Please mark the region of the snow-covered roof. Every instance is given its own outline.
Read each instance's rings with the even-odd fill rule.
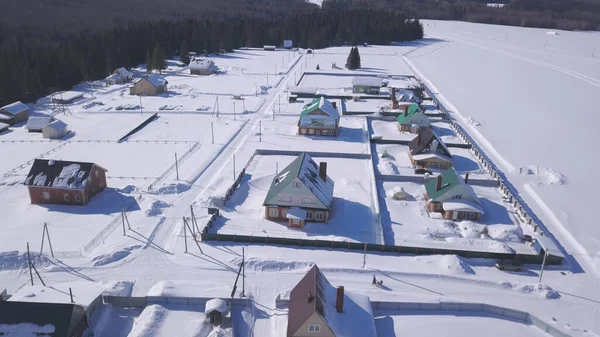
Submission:
[[[6,121],[12,118],[11,116],[0,113],[0,121],[4,121],[2,120]]]
[[[61,130],[69,126],[64,122],[60,120],[55,120],[50,123],[44,126],[44,128],[48,127],[56,130]]]
[[[96,164],[92,163],[48,160],[36,158],[24,183],[25,185],[30,186],[50,187],[68,189],[81,189],[85,188],[87,181],[92,169]],[[100,169],[104,169],[98,166]]]
[[[323,97],[317,97],[312,101],[304,106],[301,115],[307,115],[314,111],[318,109],[330,116],[336,118],[340,117],[338,110],[333,106],[331,102]]]
[[[3,131],[8,129],[9,127],[9,125],[4,123],[0,122],[0,131]]]
[[[31,116],[33,117],[29,117],[26,127],[29,130],[34,130],[38,131],[42,129],[43,127],[47,125],[52,121],[52,117],[48,116]]]
[[[307,217],[307,211],[298,207],[292,207],[288,209],[287,216],[288,219],[294,219],[305,220]]]
[[[451,162],[451,158],[448,157],[437,153],[425,153],[421,154],[413,155],[413,159],[416,160],[423,160],[435,158],[446,161]]]
[[[208,314],[214,311],[218,311],[219,312],[223,315],[227,315],[229,311],[229,305],[224,300],[220,299],[212,299],[208,301],[207,301],[205,305],[205,314]]]
[[[302,87],[296,86],[294,87],[290,87],[289,92],[293,94],[296,93],[315,94],[317,93],[318,89],[319,88],[313,87]]]
[[[154,86],[157,87],[166,85],[168,82],[165,78],[159,75],[155,74],[149,74],[143,77]]]
[[[381,87],[383,83],[383,79],[382,78],[372,77],[354,77],[352,81],[352,85],[355,86],[364,86]]]
[[[133,77],[133,73],[128,71],[126,68],[122,67],[115,69],[115,72],[114,70],[113,75],[117,75],[121,78],[128,78]]]
[[[19,101],[18,101],[2,107],[1,106],[0,110],[13,116],[18,114],[29,109],[29,107],[25,104]]]
[[[204,58],[198,58],[190,61],[189,66],[190,69],[194,69],[205,70],[212,69],[214,66],[214,61],[210,59]]]
[[[396,93],[396,97],[397,101],[402,102],[402,101],[409,102],[419,103],[421,101],[420,99],[413,91],[404,89],[397,89]]]
[[[484,213],[483,209],[481,205],[471,200],[463,199],[454,199],[450,201],[443,202],[443,209],[446,211],[455,211],[470,212],[474,212],[483,214]]]

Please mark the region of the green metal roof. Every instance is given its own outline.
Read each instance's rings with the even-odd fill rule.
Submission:
[[[309,103],[303,106],[303,109],[301,113],[301,116],[310,114],[312,112],[320,108],[320,97],[316,97],[318,98],[315,98]]]
[[[436,190],[437,182],[437,177],[429,179],[425,184],[425,188],[427,193],[428,198],[435,201],[438,198],[454,187],[460,184],[460,178],[454,168],[450,168],[441,173],[442,181],[442,186],[440,190]]]
[[[300,172],[306,153],[303,152],[286,167],[274,178],[266,196],[263,205],[266,205],[266,203],[278,194],[288,185],[295,179],[297,178]]]
[[[407,109],[407,113],[405,114],[400,114],[398,117],[398,123],[401,124],[405,124],[406,121],[413,115],[417,113],[419,113],[419,108],[417,104],[411,104]]]

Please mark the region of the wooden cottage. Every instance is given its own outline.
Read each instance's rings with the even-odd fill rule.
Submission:
[[[153,96],[161,93],[166,92],[167,88],[168,82],[165,78],[159,75],[155,74],[148,74],[136,82],[130,89],[130,94],[134,95],[149,96]]]
[[[36,159],[33,164],[24,183],[28,187],[30,198],[32,204],[55,204],[78,205],[85,205],[97,194],[103,191],[107,186],[105,173],[108,171],[97,164],[91,163],[54,160]]]
[[[377,95],[380,93],[380,89],[383,85],[383,79],[375,77],[355,77],[352,82],[353,93],[357,93]]]
[[[67,124],[60,120],[55,120],[50,123],[46,125],[42,128],[42,132],[43,138],[50,139],[60,139],[69,133],[69,129]]]
[[[348,291],[342,286],[336,288],[331,285],[315,264],[290,292],[287,332],[287,337],[312,337],[316,336],[327,337],[347,337],[351,336],[370,337],[377,336],[373,314],[369,297]]]
[[[133,73],[128,71],[126,68],[122,67],[114,70],[112,74],[105,79],[106,82],[110,84],[119,84],[131,82],[133,78]]]
[[[318,166],[307,153],[302,153],[276,176],[273,180],[264,202],[266,219],[277,221],[288,221],[289,227],[304,227],[305,221],[328,222],[333,202],[333,196],[334,182],[327,175],[327,163],[321,162]]]
[[[213,60],[205,58],[199,58],[195,59],[192,59],[189,64],[190,74],[201,75],[209,75],[215,73],[215,64]]]
[[[449,168],[441,174],[436,177],[429,180],[425,183],[427,206],[428,211],[433,212],[439,212],[443,214],[444,219],[460,220],[464,219],[475,220],[479,220],[484,213],[482,205],[474,190],[468,183],[468,172],[464,180],[460,176],[454,168]]]
[[[337,136],[339,128],[340,115],[335,104],[322,97],[319,97],[304,106],[299,119],[298,126],[298,134],[303,135],[330,136]]]
[[[223,318],[227,316],[230,311],[230,307],[228,303],[221,299],[212,299],[207,301],[205,305],[205,313],[207,321],[215,325],[221,325]]]
[[[429,128],[418,134],[414,139],[409,142],[409,157],[412,164],[417,167],[430,168],[440,168],[445,169],[453,166],[452,156],[448,148],[434,131]]]
[[[22,122],[26,121],[29,117],[29,107],[25,104],[19,101],[18,101],[11,104],[4,106],[0,108],[0,122],[5,124],[12,125]]]
[[[418,133],[431,128],[431,123],[429,119],[426,115],[422,113],[417,104],[411,104],[404,112],[399,114],[397,119],[398,123],[398,127],[399,131],[404,132]]]

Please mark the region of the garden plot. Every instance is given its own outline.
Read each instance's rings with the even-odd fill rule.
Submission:
[[[514,217],[514,213],[510,205],[504,203],[502,198],[497,189],[473,186],[483,206],[485,214],[479,222],[464,221],[458,222],[443,219],[440,213],[429,213],[426,208],[425,191],[425,185],[411,182],[383,182],[378,184],[382,219],[382,225],[386,244],[402,245],[422,247],[433,247],[511,253],[517,251],[533,252],[522,243],[523,230]],[[406,200],[396,200],[392,198],[394,191],[400,190],[406,193]]]
[[[3,140],[0,144],[0,152],[3,153],[0,162],[0,185],[2,180],[2,176],[12,170],[16,168],[18,172],[24,169],[28,170],[32,164],[26,163],[60,146],[63,143],[49,141],[31,142],[27,141],[23,142],[16,141],[14,142],[10,141],[4,142]],[[23,133],[23,135],[33,136],[34,134],[27,133]],[[19,169],[22,164],[24,166]]]
[[[379,239],[379,229],[375,227],[373,209],[375,205],[371,190],[371,175],[369,171],[369,164],[367,160],[331,158],[312,158],[317,162],[327,162],[328,175],[334,182],[334,197],[333,206],[328,224],[308,222],[303,229],[295,229],[289,228],[287,223],[271,221],[264,218],[264,209],[262,205],[272,181],[277,165],[280,171],[296,157],[290,156],[256,156],[251,163],[241,184],[225,207],[221,210],[221,214],[214,226],[214,231],[220,234],[229,234],[328,240],[378,243]]]
[[[384,139],[403,141],[410,141],[418,135],[408,132],[401,132],[398,128],[398,121],[393,117],[386,117],[386,119],[369,119],[373,130],[373,136],[380,136]],[[452,144],[453,143],[463,144],[464,143],[454,132],[449,126],[449,124],[444,122],[432,120],[432,125],[434,132],[436,132],[443,142]]]
[[[262,131],[262,143],[255,135],[249,140],[259,147],[277,150],[282,150],[324,152],[357,153],[368,153],[368,144],[366,140],[365,119],[360,117],[341,117],[340,122],[339,134],[336,136],[317,136],[297,135],[297,129],[298,117],[292,116],[277,116],[274,121],[270,119],[263,119],[261,123]],[[255,130],[257,134],[259,130]]]
[[[332,72],[334,71],[342,73],[370,73],[374,76],[391,74],[396,75],[411,75],[413,74],[409,67],[402,61],[401,55],[415,48],[412,46],[380,46],[358,47],[361,57],[361,69],[354,71],[348,70],[344,68],[347,59],[351,48],[349,45],[348,47],[333,47],[315,51],[313,57],[307,56],[311,60],[308,66],[314,69],[317,63],[322,71]],[[337,67],[342,69],[332,69],[332,63],[335,63]]]
[[[390,99],[363,99],[357,102],[351,100],[347,100],[344,102],[345,108],[344,112],[349,114],[354,113],[359,113],[368,114],[377,113],[383,108],[390,108]]]
[[[139,112],[134,114],[120,113],[78,113],[55,116],[67,124],[72,133],[63,138],[77,140],[111,140],[116,141],[135,128],[151,116],[151,113],[140,114]]]
[[[405,312],[393,311],[387,312],[384,311],[376,313],[375,322],[378,336],[404,336],[408,337],[427,336],[468,337],[476,337],[481,336],[481,332],[485,330],[485,335],[491,337],[517,336],[528,337],[541,337],[549,335],[535,326],[522,323],[493,316],[487,316],[476,313],[471,314],[462,312],[450,313]]]
[[[107,177],[109,187],[121,188],[130,185],[145,187],[174,163],[174,153],[182,155],[193,145],[188,143],[178,143],[174,144],[126,142],[122,143],[111,143],[90,141],[86,142],[69,143],[51,154],[46,159],[92,162],[101,166],[108,170]],[[28,166],[15,173],[25,179],[30,167]]]
[[[304,74],[300,83],[300,86],[305,87],[316,88],[321,91],[322,90],[326,90],[330,94],[344,94],[348,95],[352,93],[352,84],[353,76],[337,76],[334,74],[311,74]],[[310,60],[310,57],[307,58]],[[315,62],[313,61],[311,64]]]
[[[32,251],[39,251],[41,245],[43,225],[47,222],[52,245],[55,252],[68,252],[67,257],[77,256],[83,250],[83,246],[92,239],[116,217],[120,216],[121,205],[128,205],[130,212],[134,212],[145,206],[140,206],[133,196],[120,191],[109,188],[95,196],[86,206],[50,205],[31,205],[27,187],[19,185],[17,186],[0,186],[0,197],[4,204],[2,219],[0,226],[3,241],[0,251],[4,252],[17,251],[26,252],[26,242],[30,243]],[[46,241],[45,252],[49,253],[48,245]],[[17,257],[14,263],[21,263]]]

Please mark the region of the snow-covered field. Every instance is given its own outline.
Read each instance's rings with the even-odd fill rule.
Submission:
[[[142,115],[138,97],[129,97],[127,85],[107,87],[83,83],[73,89],[86,95],[69,106],[69,112],[55,115],[71,126],[74,133],[59,141],[42,141],[40,134],[29,134],[20,125],[0,135],[0,175],[0,200],[4,206],[0,227],[0,287],[22,298],[46,300],[54,293],[64,301],[71,286],[76,297],[96,291],[97,282],[117,281],[97,289],[124,296],[164,296],[229,297],[240,263],[245,255],[245,291],[253,300],[253,308],[232,310],[240,329],[232,334],[279,337],[286,335],[287,311],[275,307],[276,296],[286,295],[315,262],[333,285],[370,296],[373,301],[461,301],[482,302],[530,312],[575,337],[600,336],[600,285],[591,265],[600,248],[591,199],[599,174],[593,168],[597,160],[591,138],[598,121],[592,109],[597,100],[598,58],[590,56],[593,44],[600,44],[600,34],[562,32],[551,36],[546,30],[426,21],[427,39],[398,46],[360,47],[363,71],[376,75],[413,73],[403,57],[445,97],[452,116],[483,146],[487,155],[500,167],[569,255],[565,265],[546,267],[539,287],[540,266],[526,264],[524,273],[501,272],[492,267],[495,261],[452,256],[412,256],[369,252],[217,242],[197,242],[187,233],[188,254],[184,253],[183,218],[189,219],[191,204],[201,227],[207,221],[205,203],[224,192],[257,148],[369,154],[364,117],[343,117],[339,138],[296,137],[295,127],[303,102],[288,104],[287,91],[304,70],[313,72],[318,63],[323,72],[353,73],[331,68],[332,61],[343,68],[350,48],[338,47],[315,51],[314,57],[287,51],[241,50],[214,58],[222,73],[204,77],[191,75],[172,60],[164,74],[169,82],[169,92],[159,97],[142,97]],[[473,246],[490,250],[525,252],[526,246],[515,242],[523,233],[510,205],[505,204],[496,188],[474,186],[487,212],[480,225],[464,222],[450,229],[443,220],[431,219],[424,211],[423,184],[378,182],[378,194],[399,185],[412,197],[408,201],[383,200],[381,212],[383,235],[376,226],[376,196],[372,196],[373,168],[369,160],[324,158],[335,185],[333,214],[329,224],[309,224],[302,230],[291,230],[284,224],[264,220],[262,203],[278,162],[280,170],[293,159],[288,156],[257,156],[216,226],[224,233],[378,242],[380,237],[417,244]],[[32,160],[55,148],[46,158],[95,161],[108,169],[109,188],[85,206],[31,205],[23,181]],[[206,334],[201,307],[132,309],[104,307],[94,331],[97,336],[135,336],[198,335]],[[490,330],[498,335],[535,335],[540,331],[510,322],[460,316],[435,315],[406,317],[391,316],[376,319],[380,336],[409,335],[413,332],[439,334],[457,331],[474,335]],[[119,220],[121,203],[128,205],[125,236],[120,222],[90,253],[81,249],[115,219]],[[30,292],[26,250],[29,241],[32,259],[48,287]],[[373,121],[374,132],[387,138],[402,137],[394,122]],[[121,144],[116,141],[156,110],[160,117]],[[47,222],[56,259],[50,257],[47,243],[39,256],[43,222]],[[179,180],[171,167],[175,153],[182,154],[196,142],[200,144],[179,166]],[[460,142],[445,123],[432,119],[445,142]],[[33,113],[53,111],[47,99],[40,100]],[[450,148],[472,166],[469,150]],[[578,158],[583,154],[591,159],[582,175]],[[372,274],[384,282],[385,287],[371,287]],[[220,117],[211,116],[218,96]],[[491,240],[477,234],[484,225]],[[431,239],[431,233],[445,235],[445,241]],[[575,114],[577,127],[563,118]],[[236,113],[245,109],[253,113],[233,115],[234,101]],[[213,145],[209,123],[213,123],[215,140]],[[113,111],[121,105],[134,110]],[[151,192],[146,189],[160,175]],[[231,99],[241,93],[245,101]],[[139,78],[142,67],[133,71]]]
[[[334,200],[328,223],[308,222],[303,229],[297,229],[289,228],[287,223],[271,221],[264,218],[264,209],[262,204],[275,174],[276,166],[281,172],[295,157],[288,156],[256,156],[250,165],[240,187],[236,190],[231,199],[222,210],[223,217],[218,219],[212,230],[220,234],[229,234],[311,239],[379,243],[380,230],[374,221],[373,206],[377,201],[371,195],[370,163],[366,160],[314,157],[317,162],[328,162],[328,175],[334,182]]]

